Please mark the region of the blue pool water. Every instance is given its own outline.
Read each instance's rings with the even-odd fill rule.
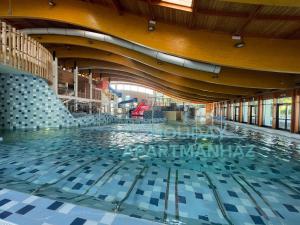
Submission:
[[[95,208],[168,224],[246,224],[300,224],[300,157],[298,144],[286,139],[232,127],[227,127],[220,137],[219,126],[199,125],[192,124],[118,125],[86,128],[2,133],[4,139],[0,144],[0,188],[5,188],[85,206]]]

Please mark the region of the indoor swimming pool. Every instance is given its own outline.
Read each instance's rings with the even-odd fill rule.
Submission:
[[[300,223],[300,145],[283,137],[277,137],[248,130],[229,127],[220,135],[220,126],[198,125],[191,123],[183,125],[136,124],[72,129],[6,132],[1,134],[3,140],[0,144],[0,187],[11,190],[55,200],[53,208],[57,209],[65,202],[77,205],[135,217],[166,224],[226,224],[233,225],[268,224],[278,224],[295,225]],[[0,198],[0,209],[6,203]]]

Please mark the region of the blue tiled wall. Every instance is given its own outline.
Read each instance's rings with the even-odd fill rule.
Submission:
[[[81,126],[86,126],[111,123],[117,120],[112,116],[103,114],[99,117],[98,115],[83,117],[75,119],[65,107],[45,81],[40,78],[28,75],[0,74],[0,129],[26,129],[51,128]]]

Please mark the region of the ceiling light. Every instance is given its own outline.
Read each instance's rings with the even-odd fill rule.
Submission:
[[[49,6],[55,6],[57,4],[53,1],[55,0],[49,0],[48,2]]]
[[[153,20],[149,20],[148,23],[148,31],[154,31],[156,26],[156,21]]]
[[[243,41],[241,41],[237,43],[234,45],[236,48],[243,48],[245,46],[245,42]]]

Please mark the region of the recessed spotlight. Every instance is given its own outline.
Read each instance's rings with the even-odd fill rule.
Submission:
[[[148,31],[154,31],[156,27],[156,21],[153,20],[149,20],[148,23]]]
[[[49,0],[48,2],[49,6],[55,6],[57,4],[53,1],[55,0]]]
[[[245,46],[245,42],[242,41],[237,43],[234,45],[236,48],[243,48]]]

